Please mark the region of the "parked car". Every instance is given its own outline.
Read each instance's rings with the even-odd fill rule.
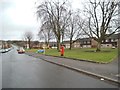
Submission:
[[[10,49],[5,49],[6,52],[10,51],[8,50]]]
[[[21,47],[18,49],[17,50],[19,54],[25,53],[25,49],[24,51],[23,47]]]
[[[1,54],[2,53],[5,53],[7,51],[4,49],[0,49]]]

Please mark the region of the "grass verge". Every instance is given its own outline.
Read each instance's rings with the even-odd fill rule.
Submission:
[[[73,58],[77,59],[81,59],[95,62],[104,63],[108,63],[112,61],[117,57],[118,53],[118,49],[112,49],[108,48],[104,49],[101,49],[101,52],[95,52],[96,49],[90,48],[89,49],[87,48],[82,49],[84,48],[80,49],[82,48],[75,48],[71,50],[67,49],[65,49],[65,52],[64,57]],[[46,55],[60,56],[60,52],[59,52],[55,49],[46,49],[45,52]],[[27,50],[27,52],[35,52],[39,49],[30,49],[32,50]]]

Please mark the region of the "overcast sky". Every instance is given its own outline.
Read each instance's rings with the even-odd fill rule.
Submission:
[[[27,31],[31,31],[34,35],[34,40],[38,39],[37,38],[37,34],[39,30],[39,22],[38,24],[37,19],[35,13],[35,2],[38,0],[0,0],[0,39],[7,40],[21,40],[23,36],[23,34]],[[72,2],[73,8],[77,8],[81,6],[80,1],[82,0],[71,0]]]

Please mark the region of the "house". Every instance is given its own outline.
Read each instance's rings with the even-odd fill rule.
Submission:
[[[81,46],[79,40],[78,39],[74,41],[73,42],[73,48],[80,48]]]
[[[49,42],[49,47],[56,48],[57,48],[57,42]]]
[[[45,43],[46,42],[42,42],[34,41],[36,42],[32,43],[32,47],[35,48],[44,48],[42,47],[49,48],[57,48],[57,42],[49,42],[49,43],[48,47]]]
[[[63,42],[65,47],[66,48],[70,48],[70,41],[65,41]],[[73,45],[72,46],[73,48]]]
[[[112,35],[106,39],[102,41],[101,46],[101,47],[106,48],[118,47],[118,34],[114,34]]]
[[[80,38],[76,40],[73,40],[72,48],[96,48],[98,43],[97,41],[96,41],[92,38]],[[119,42],[120,44],[120,35],[119,34],[114,34],[112,35],[106,39],[102,41],[101,46],[101,48],[107,48],[118,47],[118,44],[120,47]],[[49,47],[57,48],[57,42],[49,42]],[[66,48],[70,48],[70,41],[64,41],[63,43],[65,47]],[[40,46],[43,47],[45,43],[44,42],[40,42]],[[119,35],[119,37],[117,36]]]
[[[77,40],[73,40],[72,47],[73,48],[80,48],[80,43],[78,39]],[[70,41],[64,41],[64,44],[65,48],[70,48]]]
[[[92,38],[81,38],[72,42],[74,42],[72,45],[73,48],[96,48],[98,43],[97,41]],[[119,42],[120,44],[120,33],[118,34],[114,34],[107,38],[108,39],[103,40],[101,44],[101,48],[107,48],[118,47],[118,44],[120,47]],[[64,43],[67,49],[68,48],[70,47],[69,41],[65,41]]]
[[[112,35],[106,39],[102,41],[101,46],[103,48],[107,48],[118,47],[118,42],[119,42],[118,38],[118,34],[114,34]],[[93,40],[95,39],[85,38],[81,38],[83,39],[78,39],[80,40],[80,44],[82,48],[92,48],[93,46],[93,48],[97,47],[97,41]]]
[[[7,41],[1,41],[2,44],[0,45],[2,49],[10,48],[11,47],[11,43],[10,45]]]
[[[39,41],[31,41],[31,48],[37,49],[41,48],[40,43]],[[29,47],[28,42],[27,44],[28,49]]]
[[[89,38],[80,38],[79,41],[80,43],[80,47],[83,48],[91,48],[91,39]]]
[[[92,39],[91,40],[91,46],[92,48],[96,48],[98,43],[96,40]]]
[[[96,43],[97,43],[93,38],[92,40],[89,38],[79,38],[81,39],[74,40],[72,46],[72,48],[87,48],[96,47]],[[64,41],[65,48],[70,48],[70,41]],[[92,42],[92,43],[91,44],[91,42]]]

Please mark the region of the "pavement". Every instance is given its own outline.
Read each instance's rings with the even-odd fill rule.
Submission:
[[[118,71],[118,59],[115,59],[113,62],[105,64],[96,63],[83,61],[84,60],[78,60],[80,61],[68,58],[59,57],[44,55],[32,52],[26,52],[27,55],[35,57],[35,58],[39,58],[48,62],[59,65],[59,66],[63,66],[63,67],[71,69],[76,71],[82,73],[93,76],[97,77],[98,79],[110,81],[118,84],[119,83],[120,85],[120,80],[119,82],[120,77],[120,73]]]

